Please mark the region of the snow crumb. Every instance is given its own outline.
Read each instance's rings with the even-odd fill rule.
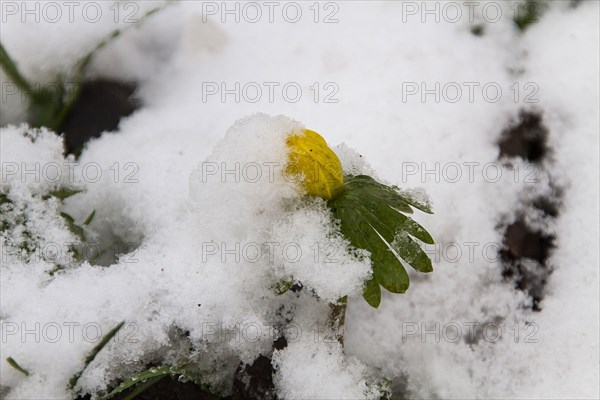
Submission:
[[[413,188],[409,189],[399,189],[398,191],[401,195],[405,196],[409,199],[415,204],[422,208],[429,209],[433,209],[433,205],[431,199],[427,194],[424,188]]]
[[[359,154],[356,150],[350,148],[344,142],[332,148],[340,160],[345,175],[367,175],[377,179],[376,171],[370,166],[363,156]]]
[[[309,339],[290,344],[283,350],[275,351],[273,355],[273,364],[276,370],[275,381],[278,397],[288,399],[380,399],[386,391],[364,377],[366,373],[364,366],[352,359],[349,360],[344,356],[340,342],[326,343]]]

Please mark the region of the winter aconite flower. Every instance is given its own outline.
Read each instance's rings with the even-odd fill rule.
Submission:
[[[344,175],[340,160],[318,133],[306,129],[298,133],[290,134],[285,141],[289,150],[289,161],[285,171],[288,176],[296,177],[307,194],[325,199],[334,219],[339,221],[341,233],[354,248],[369,252],[373,274],[363,287],[363,296],[370,305],[377,308],[381,301],[381,287],[393,293],[405,293],[409,286],[409,276],[404,265],[409,265],[418,271],[427,273],[433,270],[431,260],[421,247],[420,243],[434,244],[434,240],[428,232],[410,216],[413,212],[413,208],[431,214],[432,210],[428,199],[400,189],[395,186],[388,186],[367,175]],[[289,287],[278,288],[278,293],[284,293]]]
[[[308,195],[317,196],[327,200],[333,199],[340,195],[344,187],[344,177],[341,163],[338,157],[328,146],[322,136],[311,130],[306,129],[301,133],[296,133],[292,134],[287,138],[286,143],[289,149],[289,161],[286,168],[286,175],[300,177],[300,181],[302,186]]]

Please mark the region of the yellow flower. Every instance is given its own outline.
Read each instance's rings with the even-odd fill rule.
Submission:
[[[343,172],[340,161],[336,154],[328,147],[324,139],[317,133],[306,128],[301,134],[292,134],[287,138],[286,143],[290,150],[289,157],[289,162],[286,168],[286,174],[298,177],[301,181],[302,186],[308,195],[317,196],[327,200],[330,200],[336,197],[343,191],[344,181]]]

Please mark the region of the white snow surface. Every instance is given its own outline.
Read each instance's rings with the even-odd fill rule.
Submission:
[[[258,24],[210,13],[222,3],[186,1],[169,5],[101,50],[93,60],[89,75],[137,81],[143,107],[122,121],[118,129],[88,142],[79,159],[63,159],[61,137],[44,129],[37,131],[22,125],[27,105],[18,94],[6,94],[0,118],[1,189],[15,206],[8,216],[29,222],[2,234],[0,392],[8,399],[72,399],[67,384],[99,337],[122,320],[127,322],[117,339],[104,348],[80,378],[77,391],[100,391],[153,363],[190,364],[210,384],[226,393],[238,363],[252,363],[259,354],[270,356],[273,334],[267,327],[291,319],[302,334],[285,349],[273,352],[276,392],[283,398],[377,398],[376,378],[390,379],[394,391],[410,398],[599,398],[599,138],[599,2],[552,1],[538,21],[521,34],[511,21],[515,2],[482,1],[471,24],[463,2],[430,2],[441,7],[458,3],[463,14],[456,23],[406,13],[422,2],[319,2],[318,23],[310,2],[301,2],[301,21],[292,24],[282,17],[282,2],[269,24],[266,5]],[[372,309],[361,297],[361,284],[370,275],[369,260],[353,256],[323,201],[305,199],[296,183],[284,179],[285,136],[304,127],[320,132],[340,157],[346,173],[365,173],[404,189],[426,190],[433,203],[435,215],[414,214],[438,242],[427,248],[435,266],[432,274],[411,273],[411,287],[405,295],[384,294],[380,308]],[[110,2],[101,2],[104,17],[95,25],[83,20],[43,23],[7,15],[0,28],[2,43],[30,80],[44,85],[69,72],[77,61],[115,28],[128,26],[121,16],[115,25]],[[531,311],[529,298],[502,278],[502,263],[495,253],[502,242],[501,224],[513,220],[526,201],[538,195],[552,195],[555,187],[562,188],[560,214],[548,223],[530,211],[526,218],[557,236],[548,264],[552,266],[540,312]],[[551,155],[539,166],[516,158],[511,170],[499,162],[498,139],[523,109],[542,113]],[[69,243],[78,241],[59,212],[66,212],[80,225],[94,209],[96,214],[84,234],[105,252],[101,262],[71,262]],[[330,303],[349,294],[343,351],[337,342],[326,341],[328,320]],[[463,97],[457,102],[405,94],[411,84],[434,86],[458,82]],[[83,191],[61,202],[41,197],[59,186]],[[300,280],[306,289],[276,296],[274,286]],[[487,101],[480,88],[492,82],[503,91],[497,102]],[[480,12],[487,3],[502,10],[498,22],[487,22]],[[28,258],[14,248],[24,240],[31,240],[39,257]],[[135,2],[138,17],[162,2]],[[31,373],[27,378],[4,361],[10,356]],[[221,99],[222,87],[232,89],[240,85],[239,100],[231,92]],[[478,83],[471,103],[465,83]],[[469,32],[475,24],[483,27],[482,37]],[[55,165],[61,170],[60,179],[49,179]],[[478,333],[478,340],[467,340],[470,327]],[[338,22],[323,22],[333,10]],[[524,101],[535,87],[534,104]],[[1,72],[3,95],[9,78]],[[336,263],[325,262],[332,247]],[[50,277],[57,264],[65,268]],[[302,96],[291,102],[299,86]],[[263,96],[254,101],[257,86]]]

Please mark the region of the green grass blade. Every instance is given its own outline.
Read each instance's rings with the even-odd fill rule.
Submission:
[[[51,126],[52,130],[58,130],[62,125],[71,112],[72,109],[81,92],[83,79],[86,71],[94,55],[100,50],[110,43],[116,38],[120,36],[123,32],[133,27],[139,26],[150,16],[161,10],[171,3],[168,3],[150,10],[140,17],[139,21],[124,28],[114,30],[103,39],[77,63],[76,71],[74,81],[76,83],[74,92],[69,95],[67,100],[64,105],[57,114]]]
[[[17,85],[20,90],[31,96],[33,92],[32,92],[30,83],[22,76],[18,69],[16,65],[0,41],[0,65],[6,73],[10,79],[12,81]]]
[[[89,216],[86,219],[83,223],[83,225],[89,225],[92,221],[95,215],[95,210],[93,210]]]
[[[8,357],[6,360],[10,366],[11,366],[26,376],[29,376],[29,372],[18,364],[12,357]]]
[[[60,214],[66,222],[69,229],[73,234],[77,235],[81,242],[85,242],[85,235],[83,230],[80,226],[76,224],[72,216],[63,212],[60,213]]]
[[[106,395],[100,398],[100,400],[106,400],[110,399],[116,395],[122,393],[127,390],[135,387],[135,390],[130,393],[126,399],[132,399],[164,377],[169,376],[182,376],[195,384],[209,395],[210,395],[210,391],[208,387],[202,383],[200,377],[182,367],[176,367],[167,365],[163,365],[158,367],[154,367],[136,374],[127,379],[120,384],[112,391]],[[139,392],[137,388],[141,388]]]
[[[140,394],[159,381],[166,377],[168,375],[159,375],[161,376],[156,376],[147,380],[146,382],[141,383],[137,386],[136,386],[134,390],[121,400],[132,400]]]
[[[50,196],[52,196],[58,198],[59,200],[63,200],[74,195],[82,192],[82,190],[69,189],[63,188],[65,189],[60,189],[49,193],[49,195],[45,196],[44,199],[50,198]]]
[[[117,333],[121,329],[124,324],[124,320],[114,328],[107,333],[102,339],[92,350],[87,356],[84,362],[84,367],[69,380],[68,388],[71,390],[75,387],[79,379],[83,373],[90,363],[94,360],[96,356],[106,345]]]

